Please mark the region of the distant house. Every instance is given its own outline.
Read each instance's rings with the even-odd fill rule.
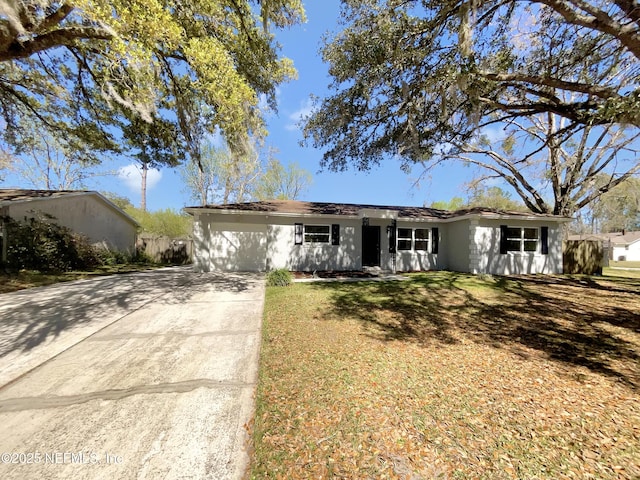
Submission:
[[[452,212],[427,208],[287,201],[270,201],[190,207],[184,209],[194,217],[194,264],[199,271],[217,270],[264,271],[281,268],[297,271],[330,270],[359,270],[365,267],[377,267],[389,271],[449,270],[476,273],[505,274],[562,273],[562,238],[561,225],[572,219],[550,215],[499,211],[477,208]]]
[[[118,207],[99,193],[94,191],[66,191],[11,189],[0,189],[0,217],[7,216],[19,221],[25,218],[33,217],[38,213],[54,216],[57,224],[67,227],[77,233],[87,236],[91,243],[114,250],[134,252],[135,248],[137,231],[139,226],[137,222]]]
[[[570,235],[568,240],[590,240],[601,241],[605,252],[605,258],[616,261],[640,261],[640,231],[627,231],[625,232],[616,232],[601,234],[575,235]]]

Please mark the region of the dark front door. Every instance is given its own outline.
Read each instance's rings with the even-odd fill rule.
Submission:
[[[363,266],[380,266],[380,226],[362,226],[362,262]]]

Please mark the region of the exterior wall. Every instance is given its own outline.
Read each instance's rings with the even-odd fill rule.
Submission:
[[[315,219],[307,217],[270,217],[268,229],[268,269],[285,268],[294,271],[334,270],[358,270],[362,268],[362,262],[360,250],[361,238],[361,230],[357,220],[329,218],[325,219]],[[340,224],[339,245],[304,243],[300,245],[295,245],[295,223],[300,223],[304,225],[325,225]]]
[[[503,275],[518,274],[535,274],[539,273],[550,274],[562,273],[563,269],[562,258],[562,231],[556,222],[504,220],[471,220],[470,233],[473,246],[470,257],[470,266],[468,271],[472,273],[482,273]],[[539,228],[547,225],[549,233],[548,240],[549,254],[541,254],[539,240],[537,252],[509,252],[505,254],[500,254],[500,225],[507,225],[511,227],[518,227]]]
[[[613,260],[618,261],[622,256],[627,261],[640,261],[640,241],[637,241],[627,246],[613,246]]]
[[[461,220],[446,225],[446,243],[441,244],[440,248],[446,255],[445,268],[461,272],[470,272],[470,266],[471,239],[473,235],[470,230],[470,220]]]
[[[209,213],[198,215],[194,221],[194,265],[198,271],[222,270],[233,271],[263,271],[281,268],[297,271],[330,270],[356,270],[362,267],[360,251],[361,239],[361,232],[358,221],[347,219],[333,219],[319,220],[306,217],[289,217],[269,216],[264,214],[235,216],[234,222],[228,222],[229,216],[222,214]],[[340,225],[340,245],[322,244],[309,244],[295,245],[295,223],[318,225],[329,225],[336,223]]]
[[[398,220],[397,225],[398,228],[425,229],[429,230],[430,239],[427,251],[405,250],[397,250],[395,262],[395,271],[414,271],[441,270],[447,268],[446,253],[448,246],[446,243],[448,225],[426,222],[411,222]],[[434,226],[438,228],[439,242],[438,254],[431,253],[433,240],[431,230]],[[386,264],[384,268],[389,270],[393,270],[393,263],[391,258],[391,264]],[[388,253],[388,237],[385,247]],[[393,257],[390,253],[388,257]]]
[[[265,213],[230,215],[208,212],[196,215],[194,222],[194,264],[199,271],[220,270],[264,271],[280,268],[297,271],[332,270],[362,270],[362,218],[328,217],[323,218],[274,216]],[[380,226],[380,267],[384,270],[406,271],[450,269],[463,272],[501,274],[562,273],[562,250],[561,231],[557,223],[540,221],[466,219],[445,223],[398,220],[397,228],[439,228],[439,254],[412,250],[389,253],[389,235],[387,229],[392,223],[391,218],[369,218],[369,226]],[[527,253],[511,252],[500,255],[500,224],[512,227],[536,227],[547,226],[549,230],[549,254],[540,253],[540,244],[537,252]],[[326,243],[295,245],[295,227],[296,223],[307,225],[340,225],[339,246]]]
[[[83,194],[38,200],[33,200],[9,205],[9,216],[17,220],[33,216],[33,212],[41,212],[55,217],[57,223],[67,227],[76,232],[87,236],[91,243],[100,245],[113,250],[134,252],[135,248],[137,229],[136,225],[108,205],[97,196],[89,194]]]

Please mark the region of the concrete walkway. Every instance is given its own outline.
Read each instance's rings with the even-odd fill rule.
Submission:
[[[241,479],[248,462],[246,424],[252,419],[265,284],[261,276],[248,274],[197,274],[183,267],[57,285],[0,296],[0,394],[0,479],[178,479]]]

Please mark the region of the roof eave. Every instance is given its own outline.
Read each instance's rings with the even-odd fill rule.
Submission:
[[[449,223],[466,219],[503,220],[553,221],[559,223],[565,223],[574,220],[569,217],[563,217],[552,215],[528,215],[504,213],[468,213],[470,214],[456,215],[454,214],[445,218],[433,216],[415,217],[409,217],[399,216],[395,217],[398,221],[417,222],[430,222]],[[269,217],[284,217],[320,218],[343,219],[360,219],[364,216],[360,213],[355,215],[347,214],[332,214],[316,213],[294,212],[283,212],[260,210],[249,210],[231,209],[209,208],[205,206],[201,207],[186,207],[182,210],[191,215],[204,213],[247,216],[255,215]],[[384,216],[372,217],[385,219],[390,217]],[[388,209],[380,209],[385,213]]]

